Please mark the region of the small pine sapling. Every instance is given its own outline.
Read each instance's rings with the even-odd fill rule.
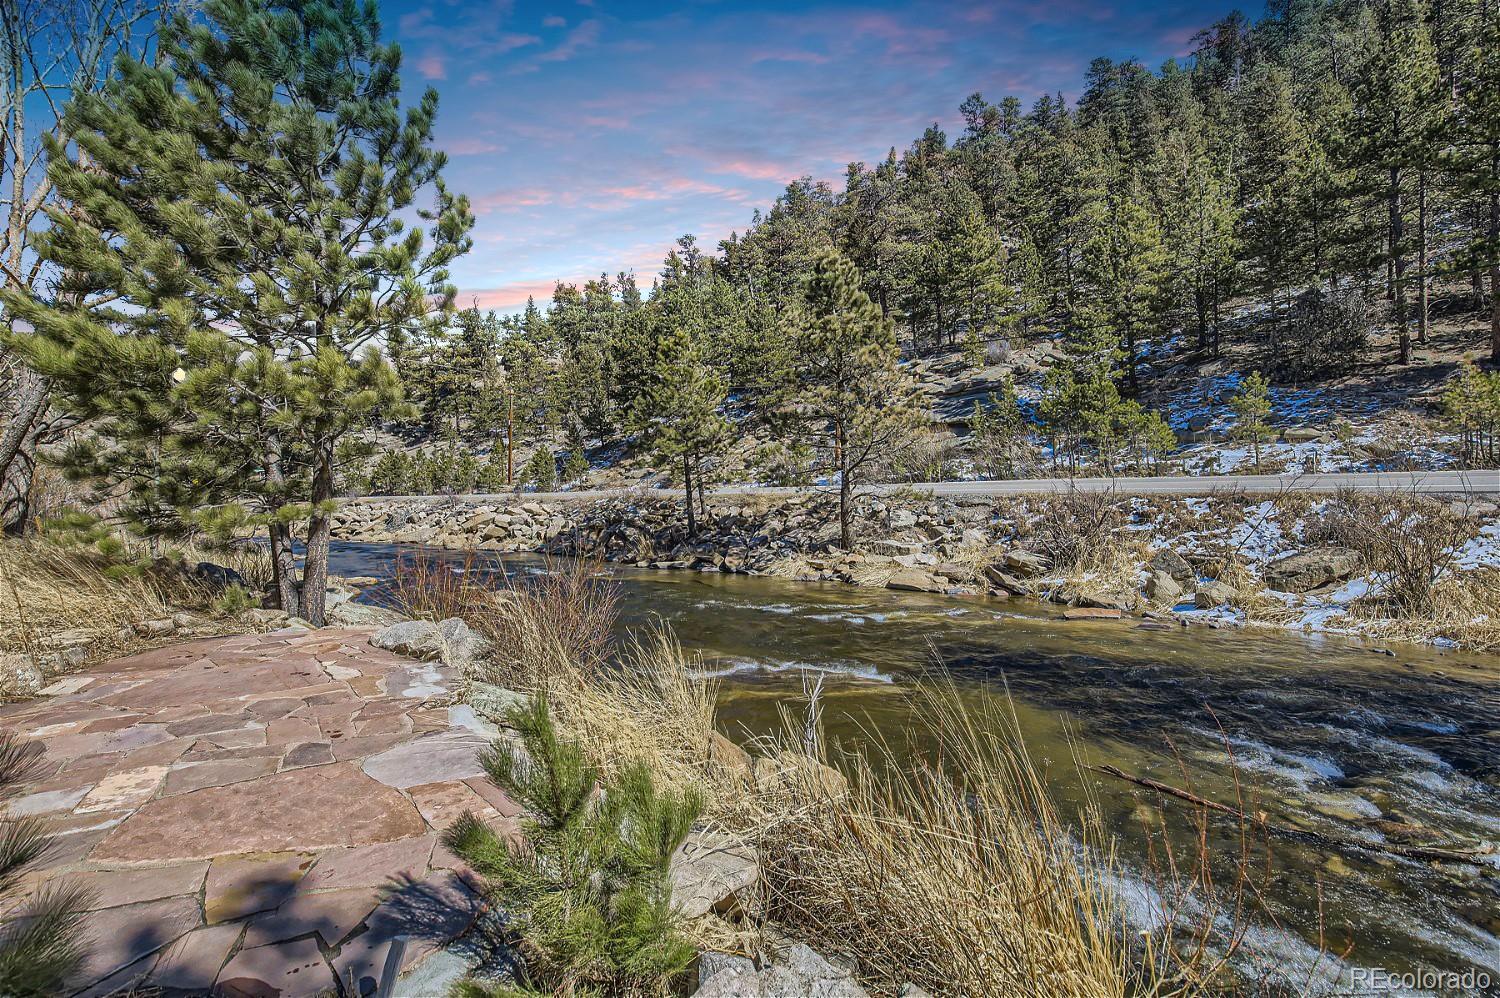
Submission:
[[[489,779],[526,808],[521,841],[507,841],[472,814],[462,815],[444,834],[445,844],[486,879],[486,892],[512,920],[525,966],[524,987],[546,992],[615,995],[663,994],[694,958],[694,949],[678,932],[670,892],[669,862],[703,808],[703,799],[695,792],[676,793],[657,789],[645,764],[633,764],[601,787],[599,769],[589,762],[579,745],[559,735],[544,695],[537,695],[528,705],[515,707],[508,720],[520,735],[520,745],[498,740],[480,758]]]

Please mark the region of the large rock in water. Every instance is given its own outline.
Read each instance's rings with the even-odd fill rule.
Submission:
[[[1290,555],[1271,563],[1262,573],[1263,579],[1270,588],[1292,593],[1300,593],[1349,578],[1360,568],[1362,560],[1360,553],[1349,548],[1324,547]]]
[[[450,618],[435,624],[429,621],[405,621],[388,626],[371,637],[370,642],[373,646],[428,661],[441,661],[451,666],[462,667],[471,663],[488,649],[488,642],[472,630],[460,618]]]
[[[945,591],[945,586],[929,573],[913,568],[906,568],[896,572],[887,582],[887,589],[935,593],[939,593]]]
[[[704,967],[713,971],[709,976],[703,977],[694,998],[787,998],[792,995],[810,998],[865,998],[869,994],[854,981],[850,973],[835,966],[804,943],[795,943],[776,954],[770,965],[759,969],[748,959],[730,957],[714,960],[704,957]]]

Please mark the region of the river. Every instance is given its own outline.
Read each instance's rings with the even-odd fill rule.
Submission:
[[[994,697],[1008,686],[1031,754],[1045,766],[1049,784],[1066,812],[1091,788],[1118,843],[1126,903],[1148,897],[1142,816],[1152,817],[1158,796],[1115,778],[1079,773],[1075,755],[1233,803],[1236,767],[1253,811],[1262,808],[1273,820],[1347,839],[1380,841],[1379,820],[1423,827],[1453,841],[1500,841],[1500,657],[1393,644],[1386,649],[1343,639],[1268,630],[1150,629],[1133,620],[1062,622],[1056,608],[1031,601],[939,596],[711,573],[650,571],[615,567],[624,630],[666,621],[720,681],[719,724],[733,738],[768,732],[778,724],[778,705],[801,696],[803,672],[824,673],[825,722],[831,738],[855,744],[873,730],[897,742],[915,729],[906,693],[922,671],[949,669],[967,697]],[[1432,864],[1365,851],[1332,852],[1277,839],[1252,942],[1284,968],[1316,963],[1306,974],[1347,982],[1353,965],[1392,971],[1484,971],[1500,987],[1500,861],[1481,868]],[[393,546],[336,542],[330,571],[343,576],[384,576],[398,551]],[[1180,809],[1168,808],[1168,822],[1181,847],[1191,847]],[[510,571],[542,571],[539,558],[507,555]],[[459,560],[460,552],[431,550],[434,557]]]

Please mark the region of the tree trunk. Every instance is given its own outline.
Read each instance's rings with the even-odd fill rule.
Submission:
[[[851,504],[852,492],[847,461],[847,448],[842,424],[835,427],[838,452],[838,468],[840,481],[839,510],[841,547],[847,552],[852,552],[853,548],[851,520]]]
[[[687,534],[690,539],[696,538],[697,528],[693,499],[691,467],[691,463],[688,456],[684,453],[683,459],[684,485],[687,526]]]
[[[1418,343],[1425,346],[1429,342],[1430,306],[1429,254],[1428,235],[1427,185],[1427,173],[1423,169],[1418,175],[1419,281],[1418,324]]]
[[[270,544],[272,556],[273,582],[280,608],[290,616],[301,616],[301,603],[297,586],[295,558],[290,532],[284,524],[273,522],[269,527]]]
[[[1492,258],[1489,269],[1491,308],[1491,361],[1500,365],[1500,259]],[[1492,247],[1500,246],[1500,190],[1495,190],[1490,197],[1489,238]],[[1500,155],[1497,155],[1494,166],[1494,177],[1500,183]]]
[[[331,535],[331,512],[327,508],[335,496],[332,452],[320,453],[312,483],[312,513],[309,520],[309,528],[301,584],[302,616],[316,627],[323,627],[326,622],[327,567]]]
[[[506,460],[506,485],[509,489],[514,486],[514,450],[513,445],[514,429],[513,403],[507,392]]]
[[[1397,167],[1389,170],[1389,215],[1390,269],[1391,277],[1390,296],[1394,303],[1395,319],[1398,329],[1398,364],[1407,365],[1411,363],[1411,339],[1407,321],[1406,303],[1404,290],[1405,270],[1405,259],[1402,247],[1404,237],[1400,193],[1400,175]]]
[[[34,454],[37,427],[50,400],[45,379],[21,364],[17,371],[17,407],[0,435],[0,501],[0,523],[7,534],[19,534],[26,532],[34,462],[27,454]]]

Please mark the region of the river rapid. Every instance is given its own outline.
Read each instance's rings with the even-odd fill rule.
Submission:
[[[1153,896],[1142,822],[1159,831],[1159,795],[1117,779],[1079,770],[1077,759],[1191,789],[1206,798],[1234,803],[1236,770],[1249,811],[1264,810],[1271,820],[1345,839],[1381,842],[1394,826],[1453,842],[1500,841],[1500,657],[1396,644],[1381,648],[1349,640],[1266,630],[1154,629],[1134,620],[1062,622],[1055,607],[1029,601],[940,596],[721,574],[611,568],[620,590],[623,631],[666,622],[720,682],[719,725],[738,740],[776,729],[781,705],[801,697],[803,673],[822,674],[826,731],[844,744],[857,744],[877,731],[886,742],[923,750],[907,693],[924,670],[948,669],[967,698],[994,698],[1009,690],[1030,753],[1041,765],[1065,814],[1092,796],[1118,841],[1122,897],[1144,917]],[[1249,942],[1292,980],[1362,994],[1354,968],[1465,973],[1480,984],[1472,989],[1416,988],[1413,993],[1500,993],[1500,861],[1477,867],[1430,863],[1364,851],[1333,851],[1277,838]],[[335,541],[329,570],[338,575],[386,577],[403,547]],[[1165,821],[1178,849],[1194,848],[1183,808],[1168,806]],[[546,570],[539,558],[506,554],[502,565],[514,574]],[[1220,832],[1212,840],[1216,849],[1234,850],[1234,835]],[[433,557],[460,562],[463,552],[422,549]],[[482,565],[500,567],[500,555],[481,551]],[[376,586],[361,597],[380,602]]]

